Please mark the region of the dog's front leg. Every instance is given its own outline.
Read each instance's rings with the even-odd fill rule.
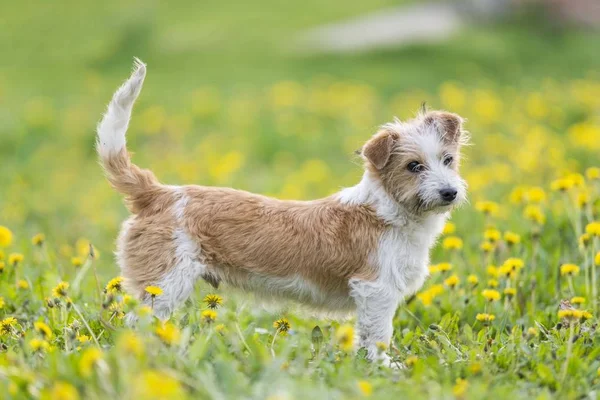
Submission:
[[[399,302],[399,296],[397,292],[390,290],[390,288],[378,282],[371,282],[356,280],[351,282],[351,294],[356,303],[357,317],[357,342],[358,348],[365,348],[367,351],[367,358],[372,361],[380,362],[387,366],[394,367],[389,356],[385,352],[385,348],[389,347],[393,332],[393,318]],[[384,347],[384,349],[378,348],[378,345]]]

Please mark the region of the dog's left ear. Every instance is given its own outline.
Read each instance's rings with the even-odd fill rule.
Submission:
[[[462,124],[463,126],[463,119],[458,115],[453,113],[442,111],[434,111],[426,114],[424,121],[425,125],[434,125],[439,132],[444,140],[450,143],[461,144],[461,137],[463,133]]]
[[[362,149],[362,154],[377,170],[381,170],[388,163],[397,135],[385,129],[376,134],[367,142],[365,144]]]

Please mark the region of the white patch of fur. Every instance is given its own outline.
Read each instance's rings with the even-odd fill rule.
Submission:
[[[195,283],[199,277],[206,273],[206,265],[199,261],[200,251],[196,244],[182,228],[175,230],[173,239],[176,245],[175,258],[176,256],[176,265],[156,284],[163,290],[163,294],[154,299],[154,313],[159,319],[166,320],[177,306],[185,301],[193,292]]]
[[[131,115],[133,105],[141,90],[146,73],[146,66],[139,59],[135,58],[133,71],[129,79],[115,92],[104,116],[97,128],[97,151],[102,158],[106,158],[113,154],[116,154],[125,148],[126,142],[125,136]]]
[[[382,234],[377,248],[372,255],[372,261],[379,271],[378,277],[374,282],[354,279],[350,282],[351,296],[356,303],[357,317],[357,346],[367,348],[368,359],[380,361],[392,367],[389,357],[377,349],[377,343],[381,342],[389,345],[393,332],[392,321],[399,303],[406,296],[414,293],[422,286],[428,274],[429,251],[442,230],[448,213],[417,215],[410,213],[390,198],[375,180],[365,173],[363,179],[357,186],[343,190],[339,195],[340,201],[349,204],[370,204],[380,217],[389,222],[389,228]]]

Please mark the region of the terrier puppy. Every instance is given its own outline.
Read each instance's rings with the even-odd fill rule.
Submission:
[[[146,73],[146,65],[136,59],[132,75],[115,93],[97,130],[97,150],[108,180],[114,188],[125,196],[126,203],[132,214],[123,224],[117,243],[116,255],[127,289],[144,303],[151,304],[151,299],[143,290],[149,285],[159,286],[164,293],[154,299],[154,313],[158,318],[167,319],[172,311],[190,295],[197,280],[201,278],[216,287],[223,282],[235,287],[276,298],[290,299],[323,311],[356,311],[358,346],[366,348],[369,359],[390,363],[390,358],[376,349],[378,341],[389,345],[392,335],[392,320],[400,301],[420,288],[428,274],[429,252],[452,209],[466,199],[466,185],[458,172],[461,145],[468,139],[458,115],[440,111],[424,112],[408,122],[396,121],[385,125],[365,143],[361,151],[365,172],[359,184],[325,198],[311,201],[285,201],[229,188],[198,186],[172,186],[161,184],[152,173],[133,164],[127,151],[125,136],[134,103],[140,92]]]

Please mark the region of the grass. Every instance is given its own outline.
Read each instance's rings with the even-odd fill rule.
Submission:
[[[600,220],[600,188],[594,174],[600,149],[598,55],[593,50],[598,34],[519,23],[473,27],[444,43],[345,55],[298,55],[288,46],[299,30],[392,4],[384,0],[367,3],[312,2],[304,4],[210,2],[192,7],[186,3],[117,2],[38,5],[32,10],[17,2],[6,6],[0,19],[0,45],[7,50],[0,68],[0,223],[13,234],[0,229],[0,298],[0,392],[14,398],[305,398],[413,397],[418,398],[480,398],[487,395],[518,398],[584,397],[598,391],[597,278],[599,242],[591,222]],[[333,322],[287,305],[274,311],[261,308],[248,296],[225,290],[216,293],[223,301],[212,311],[203,299],[214,291],[201,282],[190,300],[164,327],[118,288],[118,270],[112,258],[114,237],[127,212],[103,178],[93,151],[93,130],[113,90],[126,77],[133,54],[149,64],[148,82],[135,109],[128,142],[138,164],[150,168],[165,182],[232,186],[285,198],[315,198],[356,183],[362,171],[352,154],[383,121],[411,116],[423,100],[466,116],[474,145],[467,148],[462,171],[470,185],[470,204],[458,211],[432,256],[432,276],[423,289],[397,311],[391,356],[407,367],[399,372],[380,368],[351,350],[352,321]],[[134,332],[124,327],[123,312],[139,313],[141,324]],[[560,274],[562,264],[575,264],[581,269],[574,276]],[[583,236],[588,225],[592,238]]]

